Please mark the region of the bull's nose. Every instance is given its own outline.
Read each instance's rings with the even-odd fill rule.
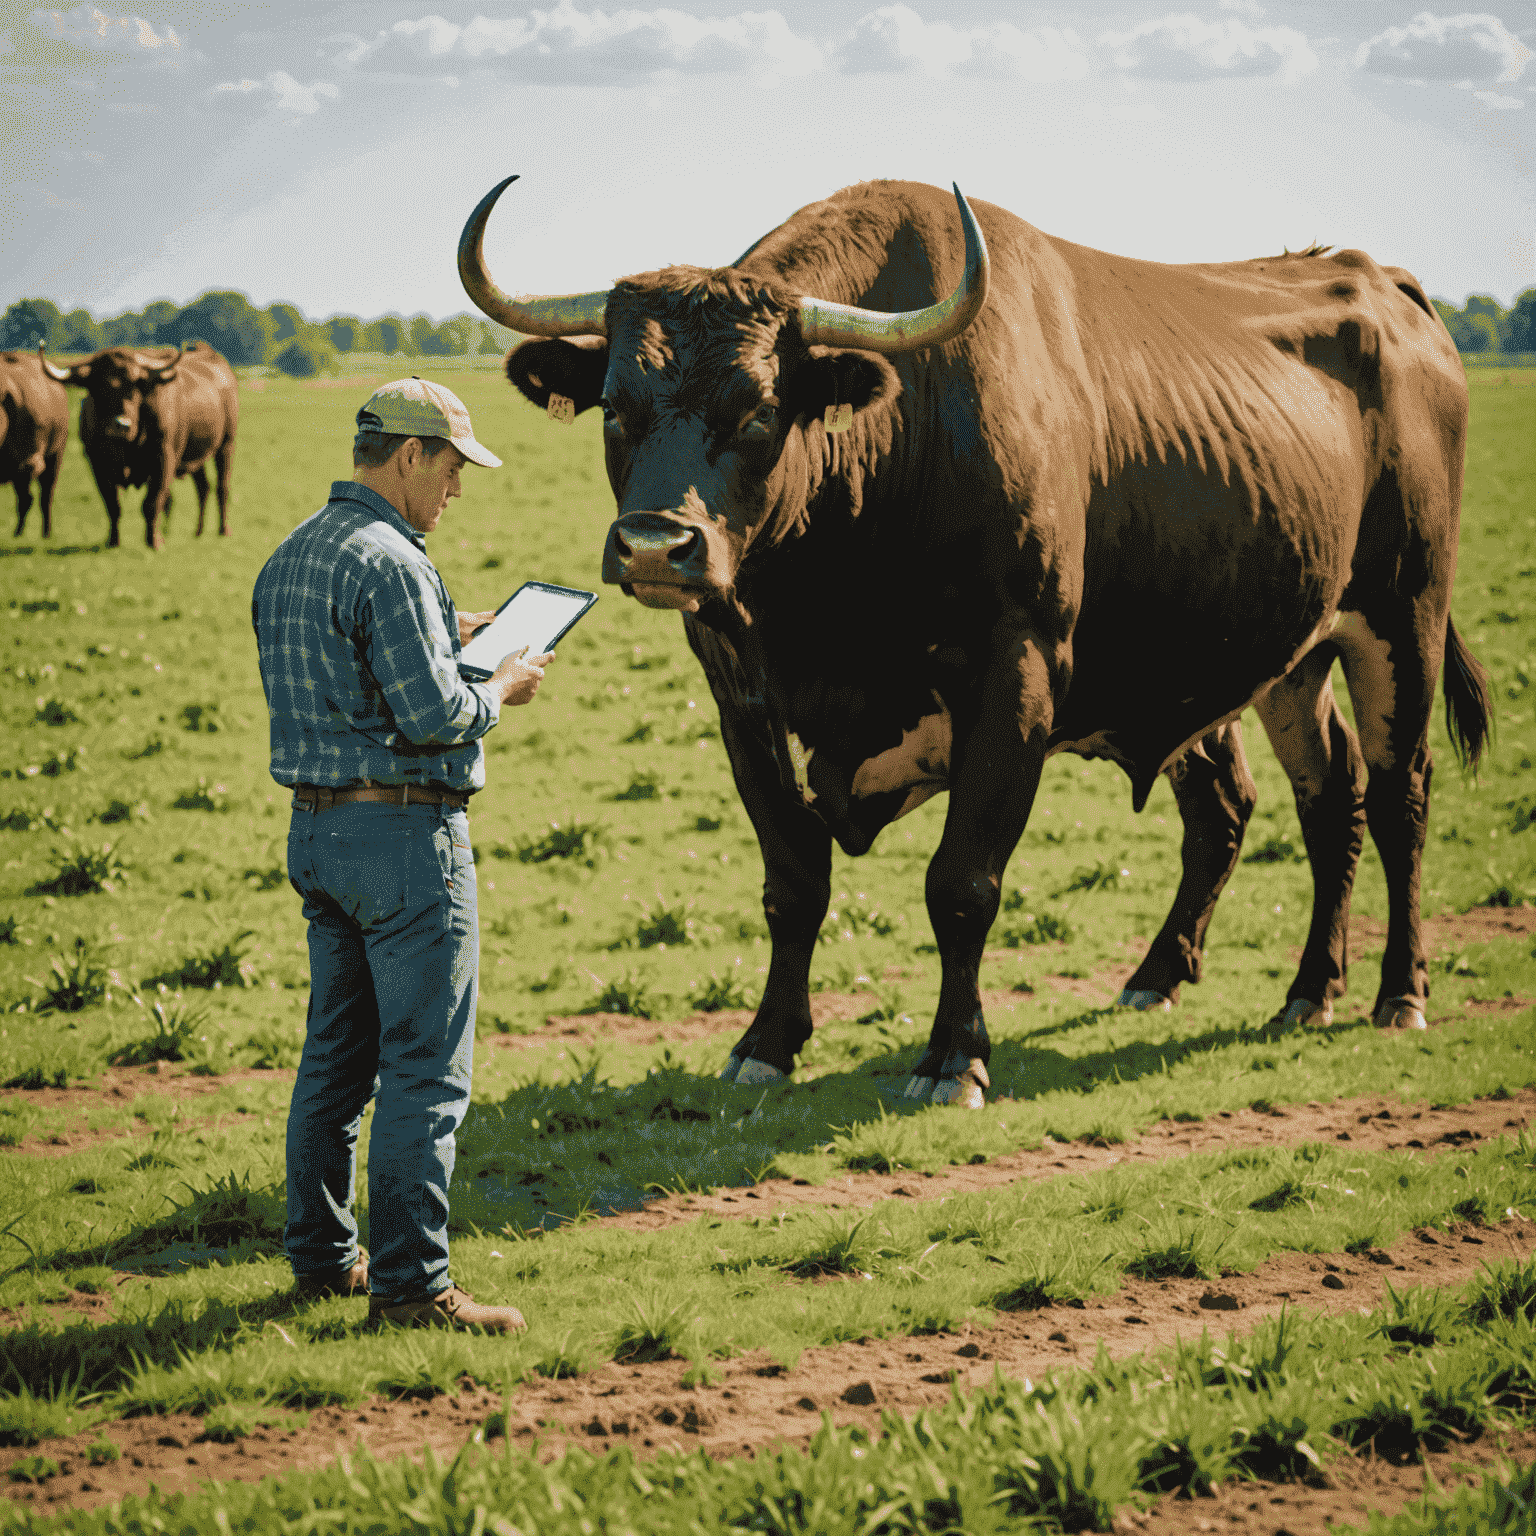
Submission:
[[[707,543],[701,530],[655,514],[631,515],[612,524],[604,553],[603,578],[606,583],[658,582],[691,585],[704,580],[708,563]]]

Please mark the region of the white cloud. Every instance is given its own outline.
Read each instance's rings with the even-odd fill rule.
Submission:
[[[1523,108],[1525,104],[1520,98],[1502,95],[1490,90],[1482,90],[1473,92],[1476,99],[1482,102],[1492,110],[1506,110]]]
[[[112,16],[89,4],[81,4],[69,11],[35,9],[27,19],[47,35],[85,49],[140,57],[151,56],[163,61],[183,56],[183,46],[173,27],[167,25],[162,33],[150,21],[138,16]]]
[[[312,115],[319,111],[322,99],[333,100],[339,97],[339,89],[333,82],[318,80],[305,87],[286,71],[272,71],[260,80],[248,78],[216,85],[211,93],[214,100],[234,101],[245,98],[270,106],[274,111],[294,119]]]
[[[503,18],[478,16],[463,26],[436,15],[398,22],[370,42],[357,40],[342,57],[355,66],[403,73],[445,75],[467,68],[492,68],[532,80],[601,83],[674,71],[698,74],[749,72],[798,77],[821,68],[821,54],[814,44],[794,33],[778,11],[748,11],[725,17],[701,18],[677,9],[580,11],[570,0],[560,0],[553,10],[529,10],[525,15]]]
[[[1235,17],[1209,23],[1188,12],[1144,22],[1130,31],[1102,33],[1099,41],[1115,50],[1114,65],[1125,73],[1169,81],[1189,81],[1280,74],[1287,85],[1316,69],[1319,61],[1304,35],[1287,27],[1252,27]]]
[[[904,4],[894,4],[873,10],[859,19],[850,35],[835,52],[834,63],[846,73],[904,73],[986,75],[1043,83],[1082,78],[1088,71],[1088,62],[1076,33],[1049,27],[1026,32],[1004,21],[966,30],[944,22],[929,22]]]
[[[1244,14],[1256,19],[1261,19],[1266,13],[1264,7],[1253,0],[1220,0],[1220,9]]]
[[[61,198],[52,192],[45,190],[43,197],[44,204],[48,209],[78,212],[85,211],[86,204],[78,200]]]
[[[1442,18],[1426,11],[1416,14],[1406,27],[1389,27],[1358,47],[1355,57],[1355,68],[1382,76],[1511,83],[1518,80],[1533,54],[1495,15],[1465,13]]]

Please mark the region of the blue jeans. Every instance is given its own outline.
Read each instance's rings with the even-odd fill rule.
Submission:
[[[370,1290],[385,1301],[427,1298],[449,1286],[447,1224],[456,1132],[467,1110],[471,1085],[479,951],[476,877],[465,812],[444,806],[349,802],[317,813],[295,807],[288,841],[288,877],[305,902],[311,981],[307,1034],[287,1123],[287,1254],[298,1279],[352,1266],[358,1254],[354,1214],[357,1143],[363,1110],[371,1096],[378,1098],[369,1147]]]

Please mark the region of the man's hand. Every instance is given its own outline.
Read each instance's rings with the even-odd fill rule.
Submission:
[[[503,659],[486,685],[499,693],[503,704],[522,705],[531,701],[536,694],[544,675],[544,670],[555,658],[554,653],[543,653],[529,657],[524,649]]]
[[[495,610],[471,613],[457,612],[458,635],[461,647],[467,645],[475,630],[491,622],[495,617]]]

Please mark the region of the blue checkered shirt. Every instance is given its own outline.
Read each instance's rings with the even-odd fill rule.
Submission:
[[[354,481],[336,481],[326,506],[292,530],[265,564],[254,587],[252,613],[270,719],[271,774],[280,785],[433,784],[470,793],[485,786],[483,736],[499,721],[500,699],[485,686],[464,681],[456,668],[460,650],[456,609],[419,533],[381,496]]]

